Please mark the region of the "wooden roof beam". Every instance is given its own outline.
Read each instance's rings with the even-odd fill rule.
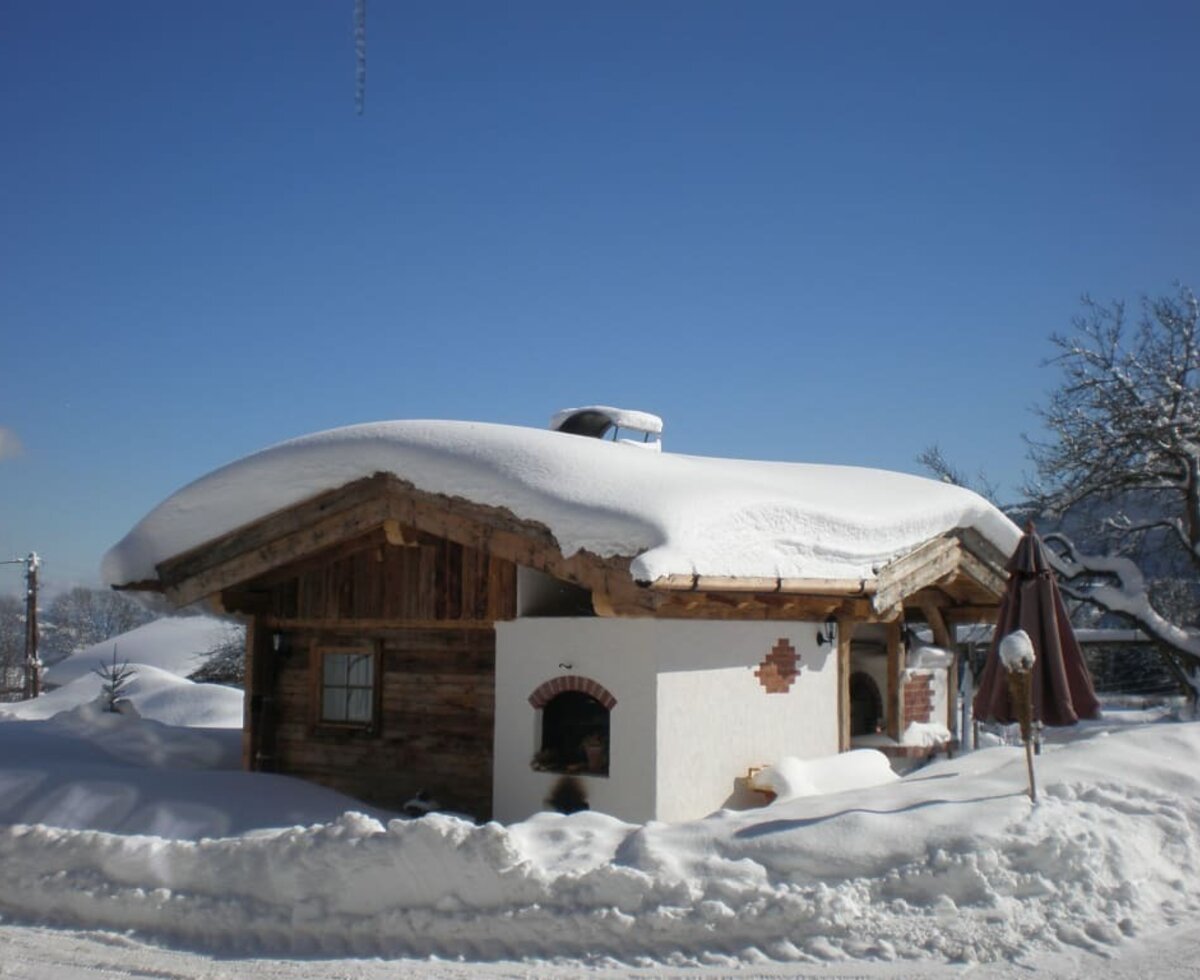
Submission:
[[[706,576],[682,574],[672,574],[658,578],[644,587],[667,592],[685,591],[700,592],[744,592],[836,596],[868,596],[874,593],[876,587],[874,582],[868,579],[852,579]]]
[[[876,590],[872,602],[875,612],[881,613],[895,606],[905,598],[936,582],[956,569],[960,561],[962,549],[958,539],[952,535],[945,535],[928,541],[911,552],[891,562],[878,571]]]

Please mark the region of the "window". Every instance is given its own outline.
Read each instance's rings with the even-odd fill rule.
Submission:
[[[535,764],[537,768],[561,772],[579,772],[600,775],[608,774],[609,711],[600,701],[588,694],[578,691],[568,691],[558,694],[546,703],[543,709],[541,743]]]
[[[326,649],[321,651],[320,721],[328,724],[367,728],[373,723],[375,710],[376,670],[374,651],[369,648],[352,648],[348,649]]]

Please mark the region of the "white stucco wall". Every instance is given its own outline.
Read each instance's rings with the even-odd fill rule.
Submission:
[[[605,687],[618,701],[610,715],[609,776],[579,775],[592,808],[636,823],[655,818],[655,681],[654,636],[638,626],[654,625],[650,622],[593,618],[535,618],[496,624],[496,681],[493,816],[502,822],[513,822],[546,808],[544,802],[560,774],[532,770],[531,761],[538,747],[539,712],[528,703],[529,695],[544,682],[568,674],[587,677]]]
[[[617,700],[610,719],[609,776],[580,775],[592,808],[632,821],[689,819],[718,810],[735,791],[734,781],[753,765],[773,762],[784,755],[813,757],[837,752],[837,669],[829,647],[817,648],[815,623],[746,623],[597,618],[529,619],[497,624],[494,818],[508,823],[540,810],[559,774],[534,771],[529,764],[537,747],[538,712],[529,704],[528,697],[543,682],[568,674],[584,676],[604,686]],[[788,639],[798,654],[802,672],[787,693],[768,694],[753,673],[781,637]]]
[[[750,766],[774,763],[784,756],[814,758],[838,752],[838,701],[836,656],[830,646],[817,647],[817,623],[676,621],[655,624],[664,627],[656,644],[658,677],[657,796],[656,819],[671,821],[701,817],[727,804],[735,789],[735,779],[745,776]],[[786,693],[768,693],[754,672],[782,637],[796,650],[801,672]]]

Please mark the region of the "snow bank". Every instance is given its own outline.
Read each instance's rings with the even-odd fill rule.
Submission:
[[[396,421],[346,427],[288,441],[230,464],[183,488],[148,514],[102,561],[105,582],[119,584],[154,578],[156,563],[279,509],[376,472],[392,472],[422,489],[509,509],[518,516],[547,524],[566,555],[584,548],[601,556],[636,556],[631,573],[641,581],[673,574],[807,578],[866,578],[892,558],[949,529],[973,527],[1008,554],[1021,533],[1002,513],[971,491],[919,477],[864,468],[731,460],[640,452],[610,442],[521,427],[450,421]]]
[[[900,738],[900,744],[907,746],[934,747],[948,743],[952,737],[950,731],[945,725],[934,723],[911,722],[905,729]]]
[[[775,792],[777,800],[784,801],[799,797],[819,795],[884,785],[897,779],[886,756],[873,749],[859,749],[835,756],[806,760],[786,756],[775,765],[764,768],[753,780],[755,787]]]
[[[63,685],[93,672],[98,666],[111,664],[115,646],[118,662],[149,666],[183,677],[188,676],[200,666],[203,655],[227,641],[243,642],[244,626],[204,614],[162,618],[75,652],[47,669],[44,676],[49,685]]]
[[[128,683],[126,696],[142,717],[167,725],[241,729],[243,717],[243,691],[215,684],[198,684],[153,666],[130,663],[137,673]],[[100,695],[104,680],[97,674],[84,672],[74,680],[34,700],[8,703],[0,707],[0,717],[27,720],[48,719],[94,701]]]
[[[387,822],[352,813],[327,823],[237,838],[178,840],[39,826],[0,826],[0,910],[6,915],[79,927],[126,930],[215,952],[447,956],[470,960],[537,957],[651,965],[738,961],[910,960],[970,964],[1071,947],[1102,954],[1145,930],[1200,909],[1194,883],[1200,868],[1200,783],[1193,764],[1200,750],[1200,724],[1155,726],[1048,748],[1038,762],[1042,799],[1033,807],[1026,796],[1023,751],[1002,747],[936,763],[905,779],[831,795],[800,797],[752,812],[725,811],[689,824],[630,826],[599,814],[543,815],[516,827],[474,826],[449,816]]]
[[[920,670],[943,669],[949,668],[954,662],[956,654],[942,648],[928,645],[924,645],[911,650],[907,656],[906,667],[910,670]]]
[[[163,843],[169,840],[194,840],[334,820],[351,807],[362,808],[362,804],[333,791],[292,778],[241,772],[241,732],[221,729],[181,728],[104,711],[99,705],[87,703],[46,721],[7,721],[0,725],[0,823],[38,825],[49,837],[69,831],[106,832],[123,835],[151,835]]]

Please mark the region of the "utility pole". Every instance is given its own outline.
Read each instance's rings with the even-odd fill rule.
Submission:
[[[23,693],[26,699],[36,698],[40,693],[40,672],[41,664],[38,654],[37,602],[38,582],[38,571],[41,560],[36,552],[30,552],[26,558],[2,562],[0,564],[23,564],[26,568],[26,596],[24,680]]]
[[[39,557],[34,551],[27,556],[27,596],[26,619],[25,664],[25,693],[27,698],[36,698],[40,693],[40,672],[41,664],[38,653],[37,602]]]

